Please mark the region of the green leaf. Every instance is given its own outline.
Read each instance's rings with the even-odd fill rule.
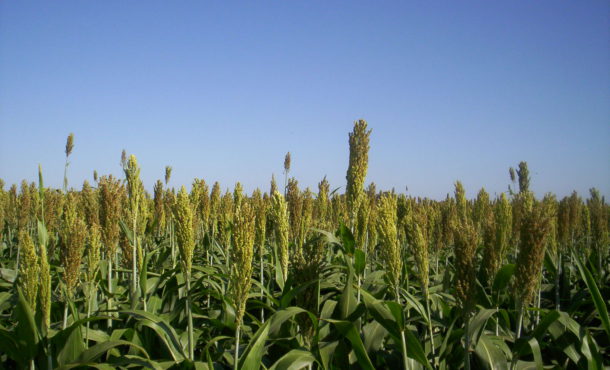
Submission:
[[[383,301],[378,300],[363,289],[361,289],[361,295],[368,311],[374,319],[384,327],[393,337],[394,341],[400,341],[400,331],[403,326],[398,323],[389,308],[385,305]]]
[[[268,320],[270,323],[269,334],[274,335],[279,332],[281,325],[287,320],[291,318],[300,313],[308,313],[310,318],[314,324],[314,328],[318,327],[317,326],[317,321],[315,318],[315,316],[308,311],[299,307],[288,307],[288,308],[275,312]]]
[[[354,253],[354,264],[355,274],[359,276],[363,274],[366,264],[366,257],[364,251],[360,250],[361,249],[356,249]]]
[[[311,228],[311,230],[315,231],[321,234],[325,237],[328,244],[332,244],[341,245],[341,241],[333,234],[332,233],[325,230],[315,228]]]
[[[0,353],[4,353],[11,359],[21,364],[21,367],[25,368],[27,366],[28,358],[24,357],[20,347],[14,338],[14,333],[13,333],[2,328],[0,328]]]
[[[44,223],[37,219],[38,242],[40,246],[41,245],[47,246],[48,244],[48,235],[47,230],[44,224]]]
[[[536,369],[539,370],[543,370],[543,364],[542,357],[539,344],[536,338],[532,338],[528,340],[528,342],[531,348],[535,363],[536,363]]]
[[[24,359],[28,360],[36,356],[38,348],[38,344],[40,340],[40,336],[36,325],[34,315],[20,288],[17,288],[18,300],[14,313],[17,324],[14,335]]]
[[[88,322],[106,320],[110,317],[98,316],[93,316],[91,317],[79,320],[73,323],[65,329],[58,331],[51,339],[51,343],[53,347],[53,353],[57,353],[57,361],[59,365],[69,364],[77,359],[85,349],[82,333],[85,329],[84,324]]]
[[[325,321],[327,321],[333,324],[337,328],[340,333],[350,341],[353,350],[358,360],[358,363],[362,369],[375,369],[369,357],[363,344],[358,331],[352,322],[346,321],[329,319]]]
[[[351,313],[355,311],[357,304],[356,297],[354,293],[353,282],[353,272],[352,267],[348,265],[348,271],[346,283],[340,298],[338,307],[339,309],[339,319],[346,319]]]
[[[427,359],[424,351],[422,347],[419,339],[413,335],[411,331],[405,328],[405,333],[407,348],[407,353],[408,357],[413,358],[428,369],[432,369],[428,359]]]
[[[129,242],[133,247],[134,244],[133,232],[132,230],[123,220],[119,220],[119,225],[121,229],[127,238]]]
[[[331,369],[331,364],[332,358],[334,354],[339,343],[339,341],[335,341],[331,342],[327,342],[319,343],[319,349],[320,359],[322,363],[321,366],[324,369]]]
[[[62,335],[57,335],[57,340],[53,341],[59,344],[60,341],[60,350],[57,356],[57,361],[59,365],[69,364],[77,359],[85,349],[83,341],[82,333],[80,329],[81,323],[77,322],[66,329]]]
[[[486,322],[492,315],[496,313],[496,309],[482,309],[471,319],[468,328],[468,334],[471,339],[471,343],[476,344],[479,336],[485,327]]]
[[[547,314],[543,316],[540,322],[533,331],[532,336],[540,341],[552,323],[559,319],[560,315],[558,311],[553,310],[548,312]]]
[[[297,349],[293,349],[276,361],[270,369],[271,370],[296,370],[301,369],[312,364],[317,361],[311,352]],[[258,370],[258,365],[256,367]]]
[[[582,277],[585,282],[592,297],[595,306],[598,312],[603,327],[606,332],[609,340],[610,338],[610,319],[608,315],[608,310],[605,302],[601,295],[596,283],[592,275],[588,269],[583,264],[579,257],[573,252],[574,259]]]
[[[586,330],[586,334],[581,337],[582,345],[581,351],[587,360],[588,368],[590,370],[603,370],[603,362],[602,357],[599,351],[595,342],[591,336],[588,330]]]
[[[486,334],[482,334],[479,338],[479,340],[476,345],[475,350],[476,354],[486,366],[487,369],[498,370],[508,370],[508,363],[506,358],[503,353],[491,340]]]
[[[383,343],[384,338],[388,335],[388,331],[379,323],[375,321],[372,321],[364,326],[362,330],[364,338],[364,344],[366,349],[369,354],[380,350]]]
[[[343,223],[341,223],[338,230],[338,235],[341,241],[346,254],[350,256],[354,255],[355,245],[355,239],[350,229],[346,227]]]
[[[125,311],[119,311],[119,313],[128,315],[138,320],[143,325],[152,329],[166,346],[172,356],[174,361],[182,361],[186,356],[178,336],[172,326],[160,317],[145,311],[137,310],[127,310]]]
[[[87,363],[95,361],[108,351],[113,348],[120,346],[129,346],[134,348],[138,350],[149,360],[149,356],[146,350],[142,347],[128,341],[122,340],[116,340],[114,341],[110,341],[99,343],[88,349],[82,352],[82,353],[75,362],[80,363]]]
[[[384,303],[388,308],[394,319],[398,325],[398,326],[401,330],[405,328],[403,310],[402,306],[397,303],[398,302],[390,301],[385,301]]]
[[[269,338],[279,332],[282,325],[285,322],[296,315],[302,313],[307,313],[314,324],[314,331],[318,324],[317,320],[313,314],[299,307],[290,307],[276,312],[261,326],[250,340],[248,346],[240,358],[240,369],[251,370],[259,369],[259,365],[266,350],[265,343]]]
[[[494,296],[505,290],[509,283],[511,278],[514,273],[515,268],[515,264],[507,264],[502,266],[495,276],[493,284],[493,288]]]
[[[259,365],[266,350],[265,345],[268,335],[271,320],[268,320],[260,327],[250,341],[240,360],[239,368],[243,370],[255,370],[259,369]]]

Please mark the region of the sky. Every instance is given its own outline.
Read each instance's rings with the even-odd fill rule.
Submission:
[[[165,165],[174,167],[170,186],[190,185],[194,177],[231,189],[238,180],[248,192],[257,187],[267,191],[273,173],[282,185],[284,155],[290,150],[292,159],[290,175],[313,190],[324,176],[343,192],[349,156],[348,136],[355,120],[366,119],[371,132],[367,184],[374,181],[379,189],[395,189],[412,195],[440,199],[453,192],[454,181],[460,180],[471,198],[483,187],[494,196],[508,189],[508,168],[526,160],[531,173],[531,187],[539,197],[550,191],[562,197],[575,190],[586,197],[590,187],[597,187],[607,198],[610,194],[610,2],[606,1],[170,1],[25,1],[0,1],[0,177],[8,184],[36,180],[38,163],[42,165],[46,185],[62,187],[66,136],[74,132],[75,144],[68,170],[69,185],[79,189],[85,179],[92,183],[93,171],[123,177],[119,161],[122,149],[137,156],[145,186],[150,191],[155,181],[163,178]]]

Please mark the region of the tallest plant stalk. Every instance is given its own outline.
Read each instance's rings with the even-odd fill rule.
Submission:
[[[68,193],[63,213],[64,223],[61,231],[62,249],[62,264],[64,269],[63,278],[65,285],[65,303],[63,329],[67,327],[67,317],[69,304],[72,300],[76,286],[77,286],[87,230],[86,224],[77,212],[77,201],[75,193]]]
[[[132,306],[136,306],[137,282],[137,222],[139,202],[143,191],[142,184],[140,180],[140,169],[135,156],[131,155],[124,169],[127,181],[128,194],[130,207],[132,214],[132,223],[133,227],[132,232],[133,234],[132,245]]]
[[[193,219],[193,213],[188,194],[183,186],[178,194],[176,203],[173,211],[177,227],[176,234],[181,260],[181,265],[185,276],[187,295],[186,313],[188,321],[188,352],[190,361],[194,359],[193,326],[192,318],[191,303],[190,282],[193,254],[195,244],[194,240]]]
[[[107,308],[110,312],[112,308],[112,279],[112,257],[115,253],[118,241],[119,231],[119,216],[121,212],[121,200],[124,195],[123,189],[119,180],[112,176],[102,176],[98,183],[99,195],[99,202],[100,206],[99,211],[101,231],[101,238],[105,248],[105,254],[108,265],[108,270],[107,283],[108,285]],[[112,319],[108,319],[108,327],[112,327]]]
[[[476,283],[476,277],[475,273],[476,265],[476,250],[478,238],[478,234],[470,217],[464,190],[461,182],[457,181],[455,185],[455,193],[456,207],[458,219],[453,231],[454,235],[455,273],[455,283],[456,295],[461,306],[464,322],[465,354],[464,365],[466,369],[470,369],[470,342],[469,327],[470,317],[475,305]]]
[[[231,259],[232,263],[231,276],[231,285],[233,289],[233,295],[236,311],[235,318],[236,326],[235,341],[236,339],[235,350],[234,370],[239,369],[239,351],[240,331],[245,310],[247,298],[251,286],[252,264],[254,251],[255,231],[255,213],[249,203],[244,201],[235,209],[233,240],[233,244],[231,250]]]
[[[367,130],[367,122],[364,120],[359,120],[354,123],[353,131],[349,135],[349,163],[346,178],[347,182],[346,189],[346,194],[349,218],[350,228],[356,239],[357,243],[357,248],[364,252],[366,262],[366,240],[369,211],[366,202],[366,197],[364,191],[364,182],[366,177],[368,166],[369,137],[372,130]],[[358,303],[360,300],[360,291],[362,276],[358,272]]]
[[[65,150],[66,158],[64,170],[64,174],[63,189],[64,193],[67,192],[68,182],[67,175],[67,171],[69,164],[69,163],[68,159],[73,149],[74,145],[74,134],[70,133],[67,139],[66,144]]]

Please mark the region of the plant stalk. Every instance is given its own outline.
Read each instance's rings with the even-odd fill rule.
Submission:
[[[264,298],[264,265],[263,254],[261,250],[260,257],[260,276],[261,296],[261,302],[263,302]],[[264,307],[261,307],[261,322],[263,323],[265,322]]]
[[[194,353],[193,324],[191,306],[190,280],[190,273],[186,273],[186,285],[187,305],[186,310],[187,308],[188,328],[188,343],[189,359],[194,362]]]
[[[471,369],[470,358],[470,340],[469,329],[470,319],[470,315],[469,313],[465,315],[465,333],[464,331],[465,339],[465,345],[464,347],[465,351],[464,366],[466,370],[470,370]]]
[[[239,368],[239,352],[240,332],[240,326],[239,323],[236,329],[236,333],[235,336],[236,340],[235,357],[234,366],[234,370],[238,370]]]
[[[112,257],[110,252],[108,255],[108,290],[109,294],[107,298],[107,308],[109,312],[112,308],[112,297],[111,299],[112,291]],[[112,329],[112,319],[108,318],[108,327]],[[109,313],[108,312],[109,316],[111,315],[110,311]]]
[[[407,349],[405,333],[405,327],[401,328],[401,337],[402,353],[404,369],[407,370],[409,369],[408,362]],[[399,288],[397,285],[396,290],[396,300],[399,306],[401,304],[400,301]]]

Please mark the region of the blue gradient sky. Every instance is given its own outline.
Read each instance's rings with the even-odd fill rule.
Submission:
[[[333,187],[344,186],[348,155],[348,134],[355,119],[365,118],[372,129],[368,179],[382,188],[408,189],[410,194],[439,198],[452,191],[454,180],[462,180],[471,198],[482,185],[492,194],[507,190],[509,168],[526,159],[532,174],[532,186],[539,196],[548,190],[562,197],[574,189],[586,196],[590,187],[598,187],[606,196],[610,195],[610,3],[606,1],[399,1],[395,2],[327,1],[243,2],[157,1],[0,1],[0,177],[10,184],[25,179],[35,181],[38,163],[42,163],[47,185],[62,186],[65,139],[69,132],[75,133],[75,147],[69,171],[70,186],[78,187],[94,173],[121,175],[119,163],[122,148],[138,157],[147,189],[162,175],[165,164],[174,167],[171,185],[189,185],[195,176],[228,187],[240,180],[246,189],[268,189],[272,172],[281,180],[284,154],[292,152],[292,173],[302,185],[314,187],[325,174]]]

